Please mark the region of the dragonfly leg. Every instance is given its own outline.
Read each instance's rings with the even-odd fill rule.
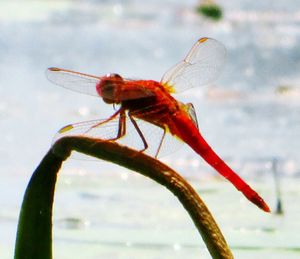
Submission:
[[[109,141],[113,141],[118,139],[124,136],[126,132],[126,117],[125,110],[121,108],[122,109],[120,109],[107,119],[97,124],[92,126],[88,131],[92,129],[93,128],[97,127],[108,122],[113,119],[119,114],[118,131],[117,136],[113,138],[108,139]]]
[[[84,133],[87,133],[93,129],[97,127],[101,126],[101,125],[106,123],[113,119],[119,114],[123,112],[124,114],[124,110],[121,108],[118,110],[112,115],[108,118],[103,121],[100,122],[94,125],[85,131]],[[119,124],[120,126],[120,123]]]
[[[145,151],[148,147],[148,145],[142,132],[138,126],[138,125],[132,116],[130,112],[129,111],[128,115],[131,121],[139,135],[144,145],[144,149],[142,150],[141,151],[141,152]]]
[[[158,155],[164,140],[166,133],[166,128],[163,128],[163,134],[161,139],[157,150],[155,156],[156,159]]]
[[[116,140],[124,136],[126,132],[126,116],[125,111],[124,109],[120,109],[119,112],[120,113],[119,118],[118,132],[116,137],[111,139],[108,140]]]

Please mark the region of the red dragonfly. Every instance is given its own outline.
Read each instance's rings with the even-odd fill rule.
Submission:
[[[71,135],[77,132],[84,135],[93,129],[102,128],[110,122],[117,119],[118,123],[117,129],[114,136],[110,136],[108,140],[118,140],[126,135],[126,119],[129,118],[140,138],[143,144],[142,152],[147,150],[148,144],[137,122],[138,121],[144,121],[154,125],[164,130],[157,149],[156,156],[158,155],[167,133],[178,138],[187,144],[218,172],[227,179],[252,202],[264,211],[269,212],[270,210],[268,206],[261,197],[218,156],[204,139],[199,131],[194,110],[192,104],[184,104],[176,100],[171,94],[180,91],[207,84],[215,80],[220,73],[224,63],[226,55],[225,47],[221,43],[214,39],[210,38],[201,38],[196,42],[183,61],[177,64],[165,73],[160,82],[149,80],[131,80],[123,78],[117,74],[110,74],[103,76],[94,76],[59,68],[49,68],[47,71],[47,76],[50,81],[58,85],[75,91],[101,97],[106,104],[120,105],[115,113],[107,119],[90,122],[86,122],[68,125],[60,130],[58,134],[65,135]]]

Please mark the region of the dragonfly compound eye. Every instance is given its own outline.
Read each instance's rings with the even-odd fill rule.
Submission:
[[[117,97],[118,91],[122,86],[122,84],[123,80],[121,76],[117,74],[109,74],[103,78],[102,79],[97,86],[97,91],[104,101],[109,104],[114,103],[119,103],[119,101]]]
[[[109,78],[120,82],[124,80],[123,79],[120,75],[115,73],[110,73],[112,74],[108,74],[107,77]]]

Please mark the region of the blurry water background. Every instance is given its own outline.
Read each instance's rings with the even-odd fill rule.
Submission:
[[[228,51],[227,65],[219,79],[211,86],[191,90],[179,95],[178,99],[194,103],[202,133],[219,154],[264,197],[274,211],[276,203],[273,174],[275,169],[280,178],[284,215],[280,216],[261,212],[246,200],[227,182],[222,179],[187,146],[164,158],[165,162],[189,179],[214,214],[236,258],[300,258],[299,221],[299,190],[300,102],[300,1],[286,0],[273,1],[269,0],[261,1],[240,0],[220,1],[225,17],[219,22],[213,22],[200,16],[195,12],[196,0],[181,1],[137,0],[29,1],[0,1],[0,128],[2,139],[0,149],[0,258],[12,258],[18,217],[23,194],[32,172],[51,145],[52,137],[58,129],[69,123],[107,117],[114,110],[97,99],[57,87],[46,80],[44,72],[47,67],[55,66],[97,75],[116,72],[126,77],[159,80],[165,71],[183,58],[197,39],[204,36],[216,38],[224,44]],[[163,188],[139,175],[108,163],[68,160],[59,176],[54,209],[54,258],[211,258],[188,216],[176,199]]]

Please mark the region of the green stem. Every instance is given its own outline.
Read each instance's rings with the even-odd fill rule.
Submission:
[[[26,258],[39,258],[48,259],[52,258],[52,229],[52,206],[57,173],[62,163],[70,154],[72,150],[76,151],[108,161],[118,164],[148,177],[161,184],[171,191],[177,197],[189,214],[202,237],[212,257],[218,259],[228,259],[233,257],[229,248],[221,232],[209,211],[194,189],[178,174],[170,168],[159,161],[142,153],[120,145],[114,142],[104,141],[81,137],[65,137],[56,142],[52,148],[53,154],[50,150],[34,173],[27,188],[24,198],[20,216],[17,237],[15,255],[15,259]]]
[[[44,158],[33,174],[31,178],[25,193],[19,218],[15,251],[15,259],[52,259],[52,210],[54,191],[57,175],[63,161],[60,157],[58,157],[50,151],[49,151]]]

